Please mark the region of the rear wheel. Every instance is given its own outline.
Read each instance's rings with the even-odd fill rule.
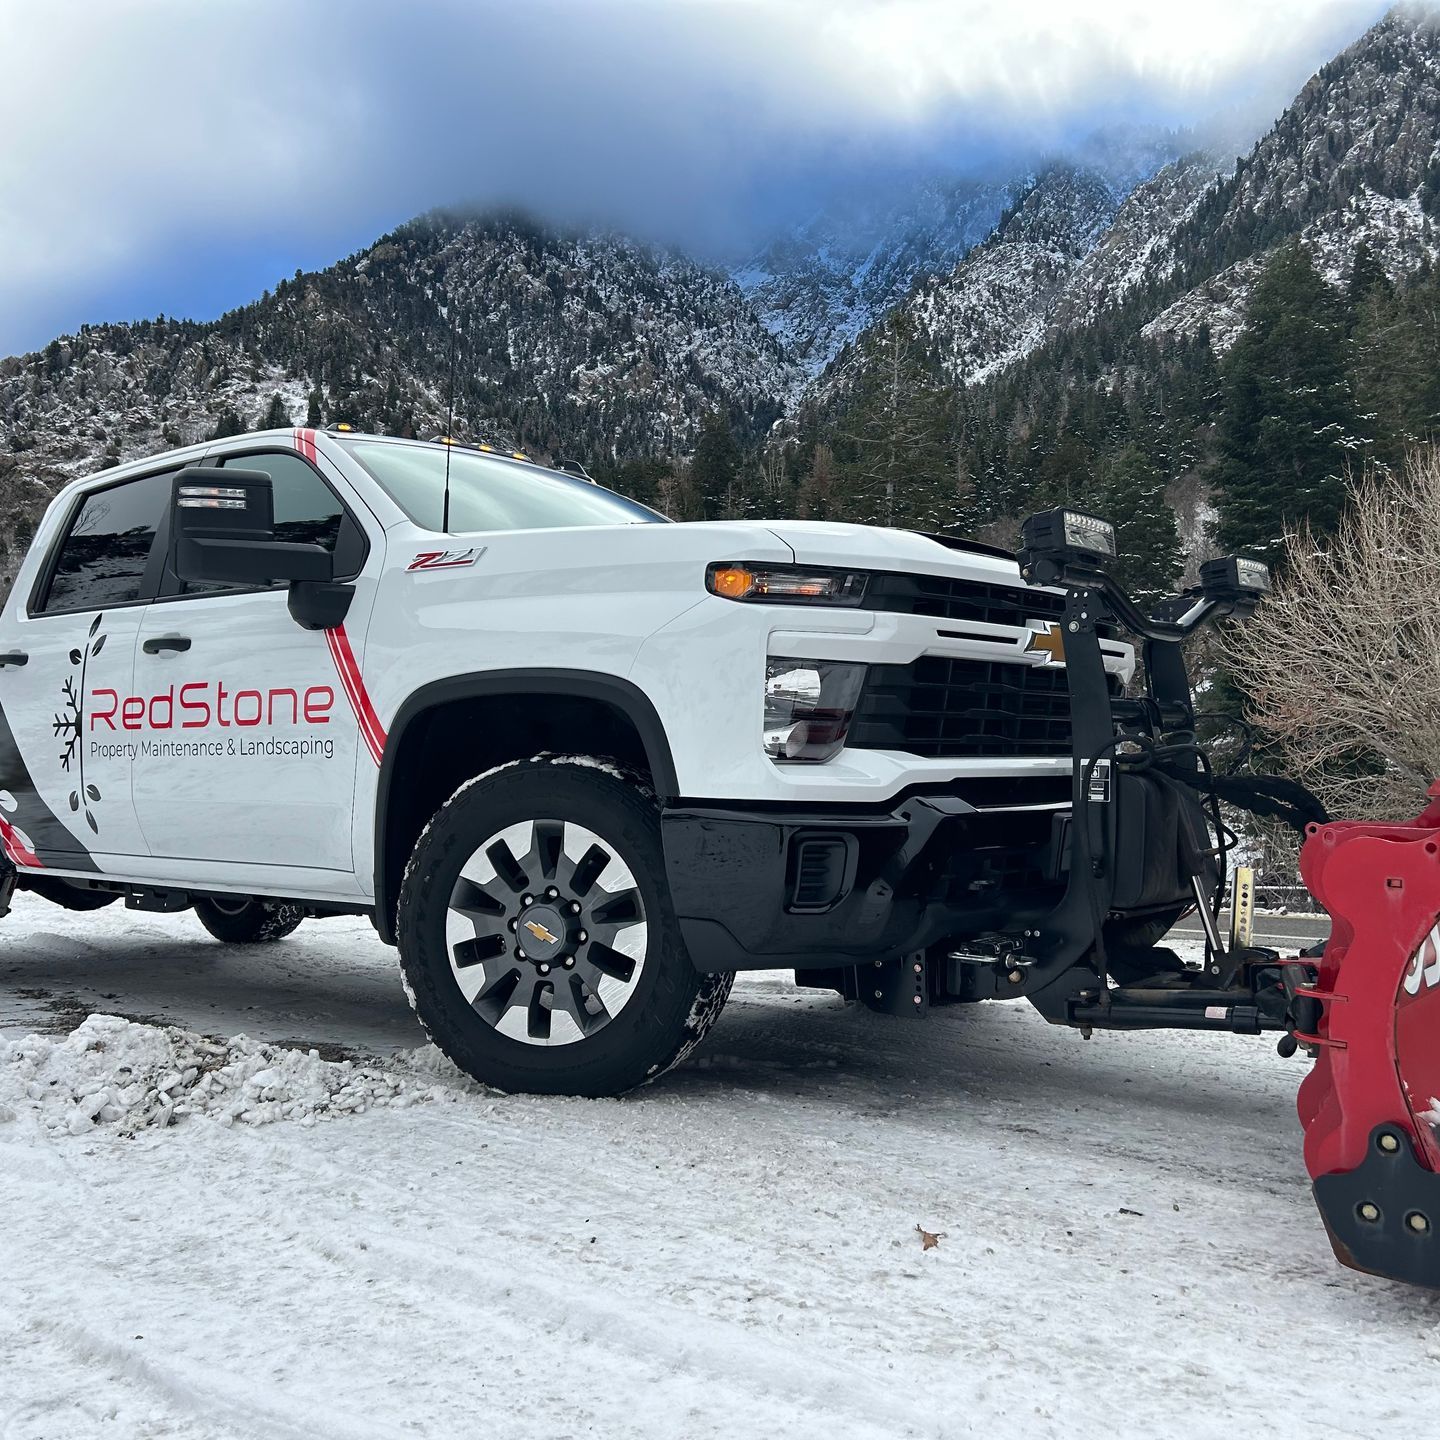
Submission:
[[[195,914],[207,931],[216,939],[229,944],[249,944],[273,942],[285,938],[296,929],[305,916],[302,907],[243,896],[199,898],[194,905]]]
[[[696,973],[680,937],[665,878],[657,810],[652,797],[635,781],[583,762],[537,760],[503,768],[461,789],[438,812],[418,841],[403,882],[397,919],[401,964],[413,1004],[430,1037],[454,1062],[478,1080],[505,1090],[597,1096],[619,1094],[659,1075],[688,1055],[718,1017],[734,977]]]

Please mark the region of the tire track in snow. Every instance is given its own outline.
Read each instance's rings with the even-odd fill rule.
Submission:
[[[51,1338],[92,1372],[99,1366],[124,1379],[138,1381],[190,1419],[223,1426],[225,1433],[251,1436],[259,1440],[393,1440],[394,1428],[373,1425],[365,1417],[352,1413],[337,1418],[332,1403],[321,1408],[289,1398],[284,1409],[262,1403],[242,1377],[210,1369],[202,1386],[187,1378],[176,1365],[168,1365],[129,1349],[90,1327],[73,1322],[39,1320],[33,1326],[39,1334]]]
[[[597,1277],[587,1261],[549,1256],[533,1246],[525,1248],[523,1274],[512,1268],[516,1253],[512,1236],[497,1241],[469,1233],[463,1254],[451,1249],[442,1262],[434,1259],[435,1237],[421,1242],[378,1222],[374,1191],[386,1191],[405,1208],[414,1207],[413,1194],[371,1174],[364,1179],[365,1199],[357,1215],[344,1216],[347,1231],[364,1239],[365,1249],[338,1250],[323,1240],[307,1240],[314,1252],[340,1269],[371,1270],[375,1279],[404,1290],[422,1276],[430,1281],[425,1291],[454,1321],[439,1328],[461,1330],[473,1326],[477,1306],[489,1324],[500,1317],[514,1338],[516,1355],[524,1356],[541,1332],[548,1344],[595,1344],[601,1336],[607,1364],[621,1357],[635,1370],[638,1383],[685,1387],[700,1382],[742,1392],[758,1416],[773,1422],[774,1433],[833,1435],[837,1423],[846,1437],[942,1434],[930,1412],[897,1399],[893,1383],[809,1356],[802,1367],[778,1353],[774,1335],[755,1333],[713,1314],[633,1289],[615,1290],[613,1271]],[[337,1194],[357,1183],[353,1172],[326,1164],[317,1177],[333,1183]],[[312,1158],[276,1157],[293,1174],[318,1174]],[[597,1278],[610,1283],[603,1297],[592,1293]],[[728,1369],[717,1376],[714,1360],[723,1355]],[[338,1228],[343,1215],[337,1212],[323,1228]],[[451,1298],[463,1289],[465,1304]],[[874,1428],[857,1430],[858,1421]]]

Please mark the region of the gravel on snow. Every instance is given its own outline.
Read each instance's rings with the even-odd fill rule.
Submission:
[[[484,1092],[423,1045],[386,951],[362,921],[311,922],[282,944],[250,950],[215,945],[189,916],[71,915],[22,896],[0,939],[0,1435],[9,1440],[121,1437],[734,1437],[1224,1437],[1267,1434],[1288,1423],[1327,1437],[1433,1434],[1440,1365],[1440,1299],[1336,1267],[1307,1191],[1292,1100],[1303,1069],[1261,1040],[1182,1035],[1079,1038],[1014,1005],[954,1008],[920,1021],[871,1016],[770,974],[744,979],[704,1050],[681,1071],[623,1101],[549,1100]],[[926,1250],[915,1226],[944,1237]]]

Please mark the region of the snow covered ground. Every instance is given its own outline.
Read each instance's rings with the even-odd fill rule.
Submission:
[[[422,1046],[387,952],[362,921],[309,922],[288,942],[253,952],[215,945],[189,916],[71,915],[22,897],[0,935],[0,1150],[0,1438],[121,1437],[648,1437],[1249,1437],[1292,1424],[1319,1436],[1433,1435],[1440,1368],[1440,1300],[1336,1268],[1307,1192],[1292,1099],[1302,1070],[1263,1041],[1190,1036],[1082,1038],[1051,1029],[1018,1005],[954,1009],[917,1022],[858,1013],[770,974],[743,981],[700,1057],[658,1085],[622,1101],[547,1100],[482,1093]],[[91,1083],[108,1070],[113,1089],[78,1135],[48,1078]],[[63,1040],[92,1010],[250,1040],[200,1051],[166,1031],[103,1023]],[[144,1098],[161,1080],[186,1101],[163,1128]],[[258,1125],[244,1111],[290,1099],[291,1118]],[[944,1237],[924,1251],[916,1224]]]

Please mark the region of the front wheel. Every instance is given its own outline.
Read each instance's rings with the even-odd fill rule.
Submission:
[[[665,879],[657,806],[641,785],[589,762],[533,760],[501,769],[462,788],[439,810],[418,841],[401,888],[397,930],[402,969],[413,1004],[428,1034],[445,1054],[476,1079],[504,1090],[614,1096],[654,1078],[684,1058],[705,1035],[723,1007],[733,976],[697,974],[681,939]]]
[[[291,934],[299,925],[304,917],[303,908],[245,896],[217,896],[195,900],[194,911],[204,928],[216,939],[228,944],[253,944],[277,941]]]

